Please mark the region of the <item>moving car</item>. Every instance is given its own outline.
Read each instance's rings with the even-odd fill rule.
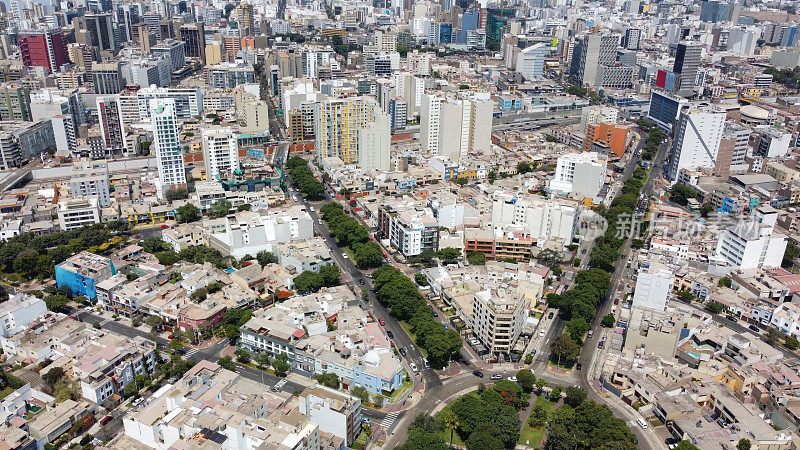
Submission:
[[[408,353],[407,352],[405,348],[403,347],[398,350],[401,355],[404,356]]]
[[[540,337],[544,337],[545,335],[545,331],[546,330],[542,329],[539,334]]]
[[[589,329],[591,330],[588,330],[588,336],[590,339],[593,335],[593,330]]]
[[[369,425],[371,424],[371,419],[367,417],[363,416],[362,417],[362,423]]]
[[[349,257],[347,253],[346,252],[342,252],[342,257],[345,259],[349,259]]]
[[[362,279],[359,280],[359,285],[363,286],[365,285],[365,281]]]
[[[474,376],[475,376],[479,378],[483,378],[484,376],[485,375],[481,372],[477,370],[476,370],[472,372]]]
[[[508,380],[513,382],[517,382],[517,377],[515,376],[510,376],[506,378],[508,379]]]
[[[494,374],[490,376],[491,381],[492,380],[499,380],[503,378],[501,374]]]
[[[412,371],[416,373],[417,371],[418,373],[418,369],[414,362],[411,362],[409,365]]]
[[[378,321],[381,326],[385,326],[385,322],[383,318],[379,318]]]
[[[554,316],[554,312],[551,311],[548,315],[547,317],[548,319],[552,319]]]
[[[430,365],[427,359],[428,358],[423,358],[424,367],[426,368],[430,368]]]
[[[447,324],[443,324],[443,325],[445,329],[449,329],[449,326]]]

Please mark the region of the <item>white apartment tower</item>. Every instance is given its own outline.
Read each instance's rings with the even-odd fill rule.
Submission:
[[[477,98],[467,99],[438,99],[433,96],[427,95],[423,101],[421,113],[421,146],[435,155],[447,156],[453,163],[457,163],[471,151],[486,151],[490,148],[493,104],[489,101]]]
[[[212,180],[217,178],[221,171],[226,170],[235,170],[239,168],[239,162],[237,136],[232,128],[228,127],[215,128],[207,129],[202,132],[202,144],[203,154],[206,176],[206,180]]]
[[[183,157],[178,134],[177,120],[175,112],[175,100],[170,98],[150,99],[150,115],[152,122],[154,143],[160,186],[160,192],[163,198],[164,193],[170,189],[185,188],[187,183]]]
[[[420,141],[422,149],[427,151],[434,155],[439,154],[440,115],[441,111],[441,107],[443,99],[434,95],[428,94],[423,94],[420,112],[421,121],[420,126]]]
[[[598,195],[605,181],[607,168],[607,157],[596,152],[585,152],[583,153],[571,153],[562,155],[558,158],[555,176],[550,182],[550,189],[557,192],[568,194],[575,194],[580,196],[593,198]]]
[[[770,205],[761,205],[753,212],[749,220],[739,222],[728,227],[720,236],[716,250],[716,256],[728,263],[731,269],[738,270],[754,269],[764,267],[777,267],[781,264],[787,244],[785,236],[778,234],[773,234],[779,212]]]
[[[681,112],[675,131],[675,135],[668,165],[668,178],[674,182],[681,169],[694,170],[703,167],[712,169],[715,165],[725,125],[726,114],[722,112],[708,111],[696,109]]]

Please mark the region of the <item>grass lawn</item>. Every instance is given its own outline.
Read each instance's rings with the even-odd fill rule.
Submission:
[[[397,399],[413,388],[413,380],[410,378],[406,379],[405,375],[401,387],[397,389],[393,392],[391,396],[387,397],[387,400],[392,403],[396,402]]]
[[[519,445],[530,445],[531,447],[538,448],[541,444],[544,437],[546,426],[539,428],[533,428],[525,424],[520,435],[518,442]],[[538,404],[543,407],[547,414],[548,420],[552,415],[553,410],[555,409],[556,403],[545,399],[544,396],[538,396],[534,405],[535,408]]]
[[[411,330],[411,325],[404,321],[398,321],[403,329],[409,336],[412,340],[414,342],[416,342],[416,336]],[[418,346],[417,347],[418,349],[422,354],[426,359],[428,355],[426,350]]]
[[[15,390],[7,386],[1,390],[0,391],[0,400],[4,399],[5,398],[13,392]]]
[[[361,432],[353,443],[351,447],[354,450],[358,450],[362,449],[365,445],[367,441],[368,437],[367,433],[363,430]]]
[[[450,430],[445,427],[439,434],[445,441],[445,442],[449,444],[451,435]],[[463,446],[465,445],[457,433],[453,432],[453,440],[452,442],[454,445]],[[437,415],[437,417],[443,417],[451,411],[449,403]]]

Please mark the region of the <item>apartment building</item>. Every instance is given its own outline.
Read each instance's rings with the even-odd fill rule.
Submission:
[[[382,239],[387,239],[391,245],[407,257],[415,256],[425,251],[438,251],[439,231],[439,225],[432,212],[429,208],[407,201],[391,204],[381,205],[378,210],[378,228],[376,235]]]
[[[361,430],[361,403],[359,399],[345,393],[331,389],[321,385],[309,386],[298,396],[300,413],[306,416],[313,422],[320,424],[320,430],[331,433],[344,440],[347,445],[351,445],[359,434]]]
[[[550,181],[550,189],[557,192],[592,198],[598,195],[606,179],[607,161],[607,156],[592,152],[570,153],[559,156],[554,179]]]
[[[91,342],[86,346],[82,355],[76,358],[73,369],[76,376],[80,381],[82,397],[101,405],[113,395],[119,395],[128,384],[135,382],[134,378],[138,375],[152,376],[155,372],[156,360],[156,345],[153,341],[140,337],[129,338],[111,334],[107,334],[99,339]]]
[[[509,290],[500,289],[494,290],[481,290],[474,294],[471,326],[478,340],[494,355],[504,354],[508,356],[520,335],[527,316],[527,307],[529,303],[524,298]]]
[[[87,198],[80,198],[68,200],[63,200],[59,202],[57,211],[60,229],[63,231],[68,231],[99,223],[101,220],[101,211],[99,205],[98,197],[89,197]]]
[[[94,299],[96,296],[95,285],[100,282],[109,278],[117,273],[113,263],[109,258],[84,251],[65,260],[55,266],[55,277],[58,287],[67,285],[75,295],[83,295],[90,299]]]

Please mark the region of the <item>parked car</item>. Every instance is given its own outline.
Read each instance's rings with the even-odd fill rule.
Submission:
[[[591,330],[588,330],[588,338],[591,338],[593,335],[593,330],[589,329]]]
[[[386,333],[389,339],[394,339],[394,335],[393,335],[392,331],[387,331]]]
[[[554,312],[551,311],[548,315],[547,317],[548,319],[552,319],[554,316]]]
[[[363,286],[365,285],[365,281],[362,279],[359,280],[359,285]]]
[[[433,312],[433,316],[436,317],[438,317],[439,316],[437,312],[434,310]]]
[[[349,259],[349,257],[347,253],[346,252],[342,252],[342,257],[345,259]]]
[[[503,378],[501,374],[492,374],[490,377],[491,380],[499,380]]]
[[[423,358],[424,367],[426,368],[430,368],[430,365],[427,359],[428,358]]]
[[[760,330],[756,325],[752,324],[748,326],[748,328],[756,333],[760,333]]]
[[[546,336],[545,335],[545,330],[543,329],[541,330],[540,331],[539,336],[542,337]]]
[[[107,425],[113,418],[111,415],[107,415],[100,420],[100,424],[103,426]]]
[[[379,318],[378,321],[381,326],[385,326],[385,322],[383,318]]]
[[[738,319],[734,316],[730,314],[729,314],[725,317],[730,321],[736,323],[738,322]]]
[[[401,355],[404,356],[408,353],[407,352],[405,348],[403,347],[398,350]]]
[[[472,372],[474,376],[475,376],[479,378],[483,378],[484,376],[485,375],[481,372],[477,370],[476,370]]]
[[[509,381],[516,382],[517,382],[517,377],[515,376],[510,376],[507,378]]]
[[[578,362],[577,361],[575,366],[576,370],[581,370],[582,368],[582,364]]]
[[[443,325],[445,329],[449,329],[449,326],[447,324],[443,324]]]
[[[362,423],[369,425],[371,424],[371,419],[367,417],[363,416],[362,417]]]

